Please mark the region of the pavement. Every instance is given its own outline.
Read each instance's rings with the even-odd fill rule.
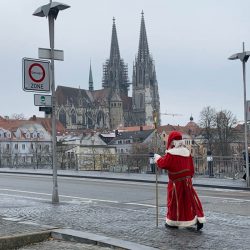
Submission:
[[[159,247],[147,246],[143,240],[140,244],[100,234],[95,234],[82,230],[74,230],[67,228],[55,227],[48,225],[37,224],[30,222],[6,217],[1,215],[0,220],[1,225],[0,230],[0,250],[15,249],[33,249],[46,250],[51,249],[56,250],[71,249],[69,250],[86,249],[92,250],[101,249],[127,249],[138,250],[169,249],[167,248],[162,248],[159,243]],[[155,174],[117,173],[90,171],[57,170],[58,177],[59,176],[82,178],[89,178],[115,180],[124,181],[143,182],[154,183],[156,178]],[[233,179],[227,178],[223,179],[215,178],[209,178],[206,176],[195,176],[193,182],[195,186],[228,189],[250,191],[243,179]],[[17,173],[21,174],[52,175],[52,170],[46,169],[25,169],[21,168],[17,169],[11,168],[1,168],[0,173],[8,173],[12,174]],[[168,183],[168,175],[162,174],[157,176],[159,183]],[[204,248],[205,249],[218,249],[216,248]],[[239,247],[238,249],[248,249]],[[243,225],[243,230],[245,225]]]

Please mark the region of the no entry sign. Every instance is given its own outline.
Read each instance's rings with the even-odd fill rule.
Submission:
[[[23,90],[27,91],[42,92],[50,92],[50,71],[49,69],[50,63],[49,61],[26,58],[23,58]]]

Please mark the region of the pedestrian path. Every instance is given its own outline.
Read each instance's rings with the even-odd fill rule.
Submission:
[[[155,248],[150,247],[131,242],[104,236],[98,235],[92,233],[84,232],[68,229],[62,229],[54,228],[50,226],[44,226],[33,223],[17,222],[19,221],[10,220],[7,218],[0,218],[1,227],[0,228],[0,250],[16,249],[27,250],[46,250],[50,249],[57,250],[67,249],[71,250],[73,249],[78,250],[82,249],[91,250],[98,250],[117,249],[124,250],[128,249],[139,250],[155,250]]]

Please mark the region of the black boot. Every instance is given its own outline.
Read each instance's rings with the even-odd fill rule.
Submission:
[[[200,223],[198,220],[197,223],[197,231],[201,230],[203,227],[203,223]]]
[[[174,229],[178,229],[178,226],[173,226],[169,225],[166,223],[165,222],[165,227],[168,228]]]

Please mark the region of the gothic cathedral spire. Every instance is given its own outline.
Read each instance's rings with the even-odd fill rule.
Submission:
[[[138,125],[151,125],[154,123],[153,118],[153,112],[157,112],[158,115],[157,120],[160,125],[160,119],[159,121],[160,113],[160,103],[158,89],[158,85],[156,77],[155,66],[152,57],[149,52],[148,42],[147,38],[146,29],[143,10],[141,16],[141,20],[140,33],[138,53],[134,63],[133,70],[132,89],[133,87],[132,94],[133,110],[136,115],[134,118],[134,122]]]
[[[103,66],[103,77],[102,84],[103,88],[111,88],[113,92],[114,91],[121,95],[123,94],[124,95],[128,96],[129,81],[128,80],[128,67],[120,56],[117,34],[116,26],[115,22],[115,18],[113,18],[112,33],[111,40],[110,55],[109,59],[107,59]]]
[[[138,59],[140,62],[145,61],[148,59],[149,55],[149,51],[147,37],[145,24],[144,17],[144,13],[142,10],[141,16],[142,14],[141,21],[140,33],[139,44],[138,55]]]
[[[92,71],[91,66],[91,62],[90,62],[89,77],[89,90],[92,91],[94,90],[93,83]]]

